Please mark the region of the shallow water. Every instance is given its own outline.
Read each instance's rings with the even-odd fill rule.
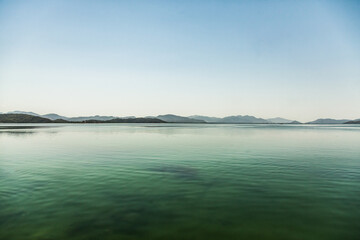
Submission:
[[[2,124],[0,128],[0,239],[8,240],[45,239],[298,239],[327,239],[360,239],[360,126],[326,125],[216,125],[194,124],[27,124]]]

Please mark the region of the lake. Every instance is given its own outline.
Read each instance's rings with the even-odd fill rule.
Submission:
[[[0,124],[0,240],[95,239],[287,239],[311,240],[360,239],[360,125],[321,125],[173,124]]]

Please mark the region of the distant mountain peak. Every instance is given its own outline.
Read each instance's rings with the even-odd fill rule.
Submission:
[[[213,117],[201,116],[195,115],[190,117],[192,117],[192,118],[205,121],[211,123],[255,123],[270,123],[266,120],[261,118],[257,118],[253,116],[247,115],[237,115],[229,116],[221,118]]]
[[[295,122],[293,121],[295,120],[291,120],[279,117],[274,117],[276,118],[272,118],[266,119],[266,120],[272,123],[276,123],[283,124]]]
[[[38,114],[33,112],[20,111],[16,110],[16,111],[7,112],[7,114],[23,114],[35,116],[42,116]]]
[[[347,122],[351,121],[348,119],[342,119],[338,120],[338,119],[325,118],[321,118],[314,121],[308,122],[306,123],[308,124],[341,124]]]
[[[163,115],[159,115],[155,118],[157,118],[166,122],[179,123],[205,123],[205,121],[197,119],[186,117],[184,117],[172,114],[167,114]]]

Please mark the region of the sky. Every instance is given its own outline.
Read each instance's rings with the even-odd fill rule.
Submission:
[[[277,117],[307,121],[319,118],[355,119],[360,117],[360,1],[262,1],[199,1],[110,1],[65,1],[0,0],[0,112],[19,110],[36,112],[40,114],[55,113],[66,116],[93,115],[130,116],[153,116],[161,114],[224,116],[233,115],[251,115],[264,118]]]

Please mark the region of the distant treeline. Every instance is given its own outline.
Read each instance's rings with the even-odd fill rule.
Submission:
[[[350,121],[343,123],[346,124],[360,124],[360,120],[356,120],[358,121]]]
[[[134,117],[122,118],[116,118],[103,117],[107,119],[99,119],[97,118],[102,118],[102,116],[92,116],[97,119],[92,119],[92,117],[87,117],[87,119],[80,121],[72,120],[75,119],[83,119],[86,117],[73,118],[74,119],[54,118],[56,116],[61,117],[55,114],[50,114],[53,118],[49,118],[37,115],[32,114],[16,113],[8,113],[4,114],[0,114],[0,123],[197,123],[220,124],[302,124],[297,121],[289,121],[286,123],[274,123],[264,119],[258,118],[251,116],[231,116],[223,118],[212,118],[204,116],[185,117],[168,114],[166,115],[160,115],[156,117],[152,117],[138,118]],[[360,120],[346,120],[324,119],[318,119],[315,121],[309,122],[306,124],[360,124]]]
[[[30,115],[24,114],[0,114],[0,123],[166,123],[165,121],[155,118],[117,118],[109,120],[102,121],[100,120],[86,120],[78,122],[79,121],[69,121],[61,119],[52,120],[45,118],[37,116]]]

